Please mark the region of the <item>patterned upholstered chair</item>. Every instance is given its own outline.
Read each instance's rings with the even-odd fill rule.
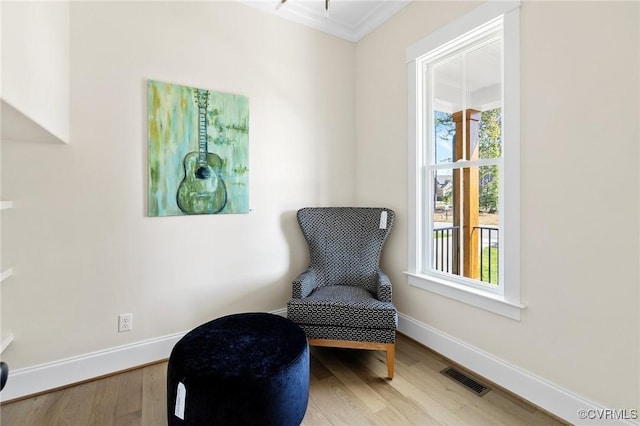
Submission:
[[[333,208],[302,208],[297,214],[299,224],[309,246],[310,262],[308,269],[296,278],[293,284],[292,298],[287,304],[287,316],[304,330],[311,345],[386,351],[387,368],[389,378],[393,377],[397,320],[397,312],[392,302],[392,291],[390,281],[380,268],[379,262],[384,243],[394,223],[395,213],[389,209],[337,207]]]

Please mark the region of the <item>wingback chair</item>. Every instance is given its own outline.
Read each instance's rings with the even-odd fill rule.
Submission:
[[[309,267],[293,281],[292,299],[287,303],[287,316],[305,331],[310,345],[386,351],[388,377],[393,378],[397,321],[397,312],[392,302],[392,291],[390,281],[380,268],[380,258],[384,243],[394,223],[395,213],[391,210],[383,208],[364,208],[338,207],[334,208],[303,208],[297,212],[297,219],[308,244],[310,259]]]

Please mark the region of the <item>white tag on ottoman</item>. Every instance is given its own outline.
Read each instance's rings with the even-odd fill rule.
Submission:
[[[184,414],[186,399],[186,390],[185,385],[181,382],[179,382],[177,388],[177,392],[175,408],[175,416],[184,421]]]

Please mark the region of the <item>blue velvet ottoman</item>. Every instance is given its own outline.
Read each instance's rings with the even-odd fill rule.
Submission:
[[[286,318],[266,313],[244,313],[222,317],[201,325],[188,333],[174,346],[169,359],[167,379],[168,425],[300,425],[306,411],[309,392],[309,349],[305,334],[300,327]]]

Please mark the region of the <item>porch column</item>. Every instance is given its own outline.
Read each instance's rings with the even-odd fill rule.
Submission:
[[[479,252],[478,239],[474,228],[478,226],[479,202],[479,167],[456,169],[453,173],[454,195],[454,226],[459,226],[461,230],[461,240],[463,244],[463,276],[475,279],[480,279],[479,262]],[[469,160],[479,160],[479,123],[482,112],[468,108],[463,115],[463,111],[453,113],[453,120],[455,124],[454,161],[462,159]],[[458,252],[459,248],[454,245],[454,249]],[[462,172],[462,179],[459,178]],[[461,210],[463,215],[459,214]],[[464,133],[465,137],[461,137]]]

